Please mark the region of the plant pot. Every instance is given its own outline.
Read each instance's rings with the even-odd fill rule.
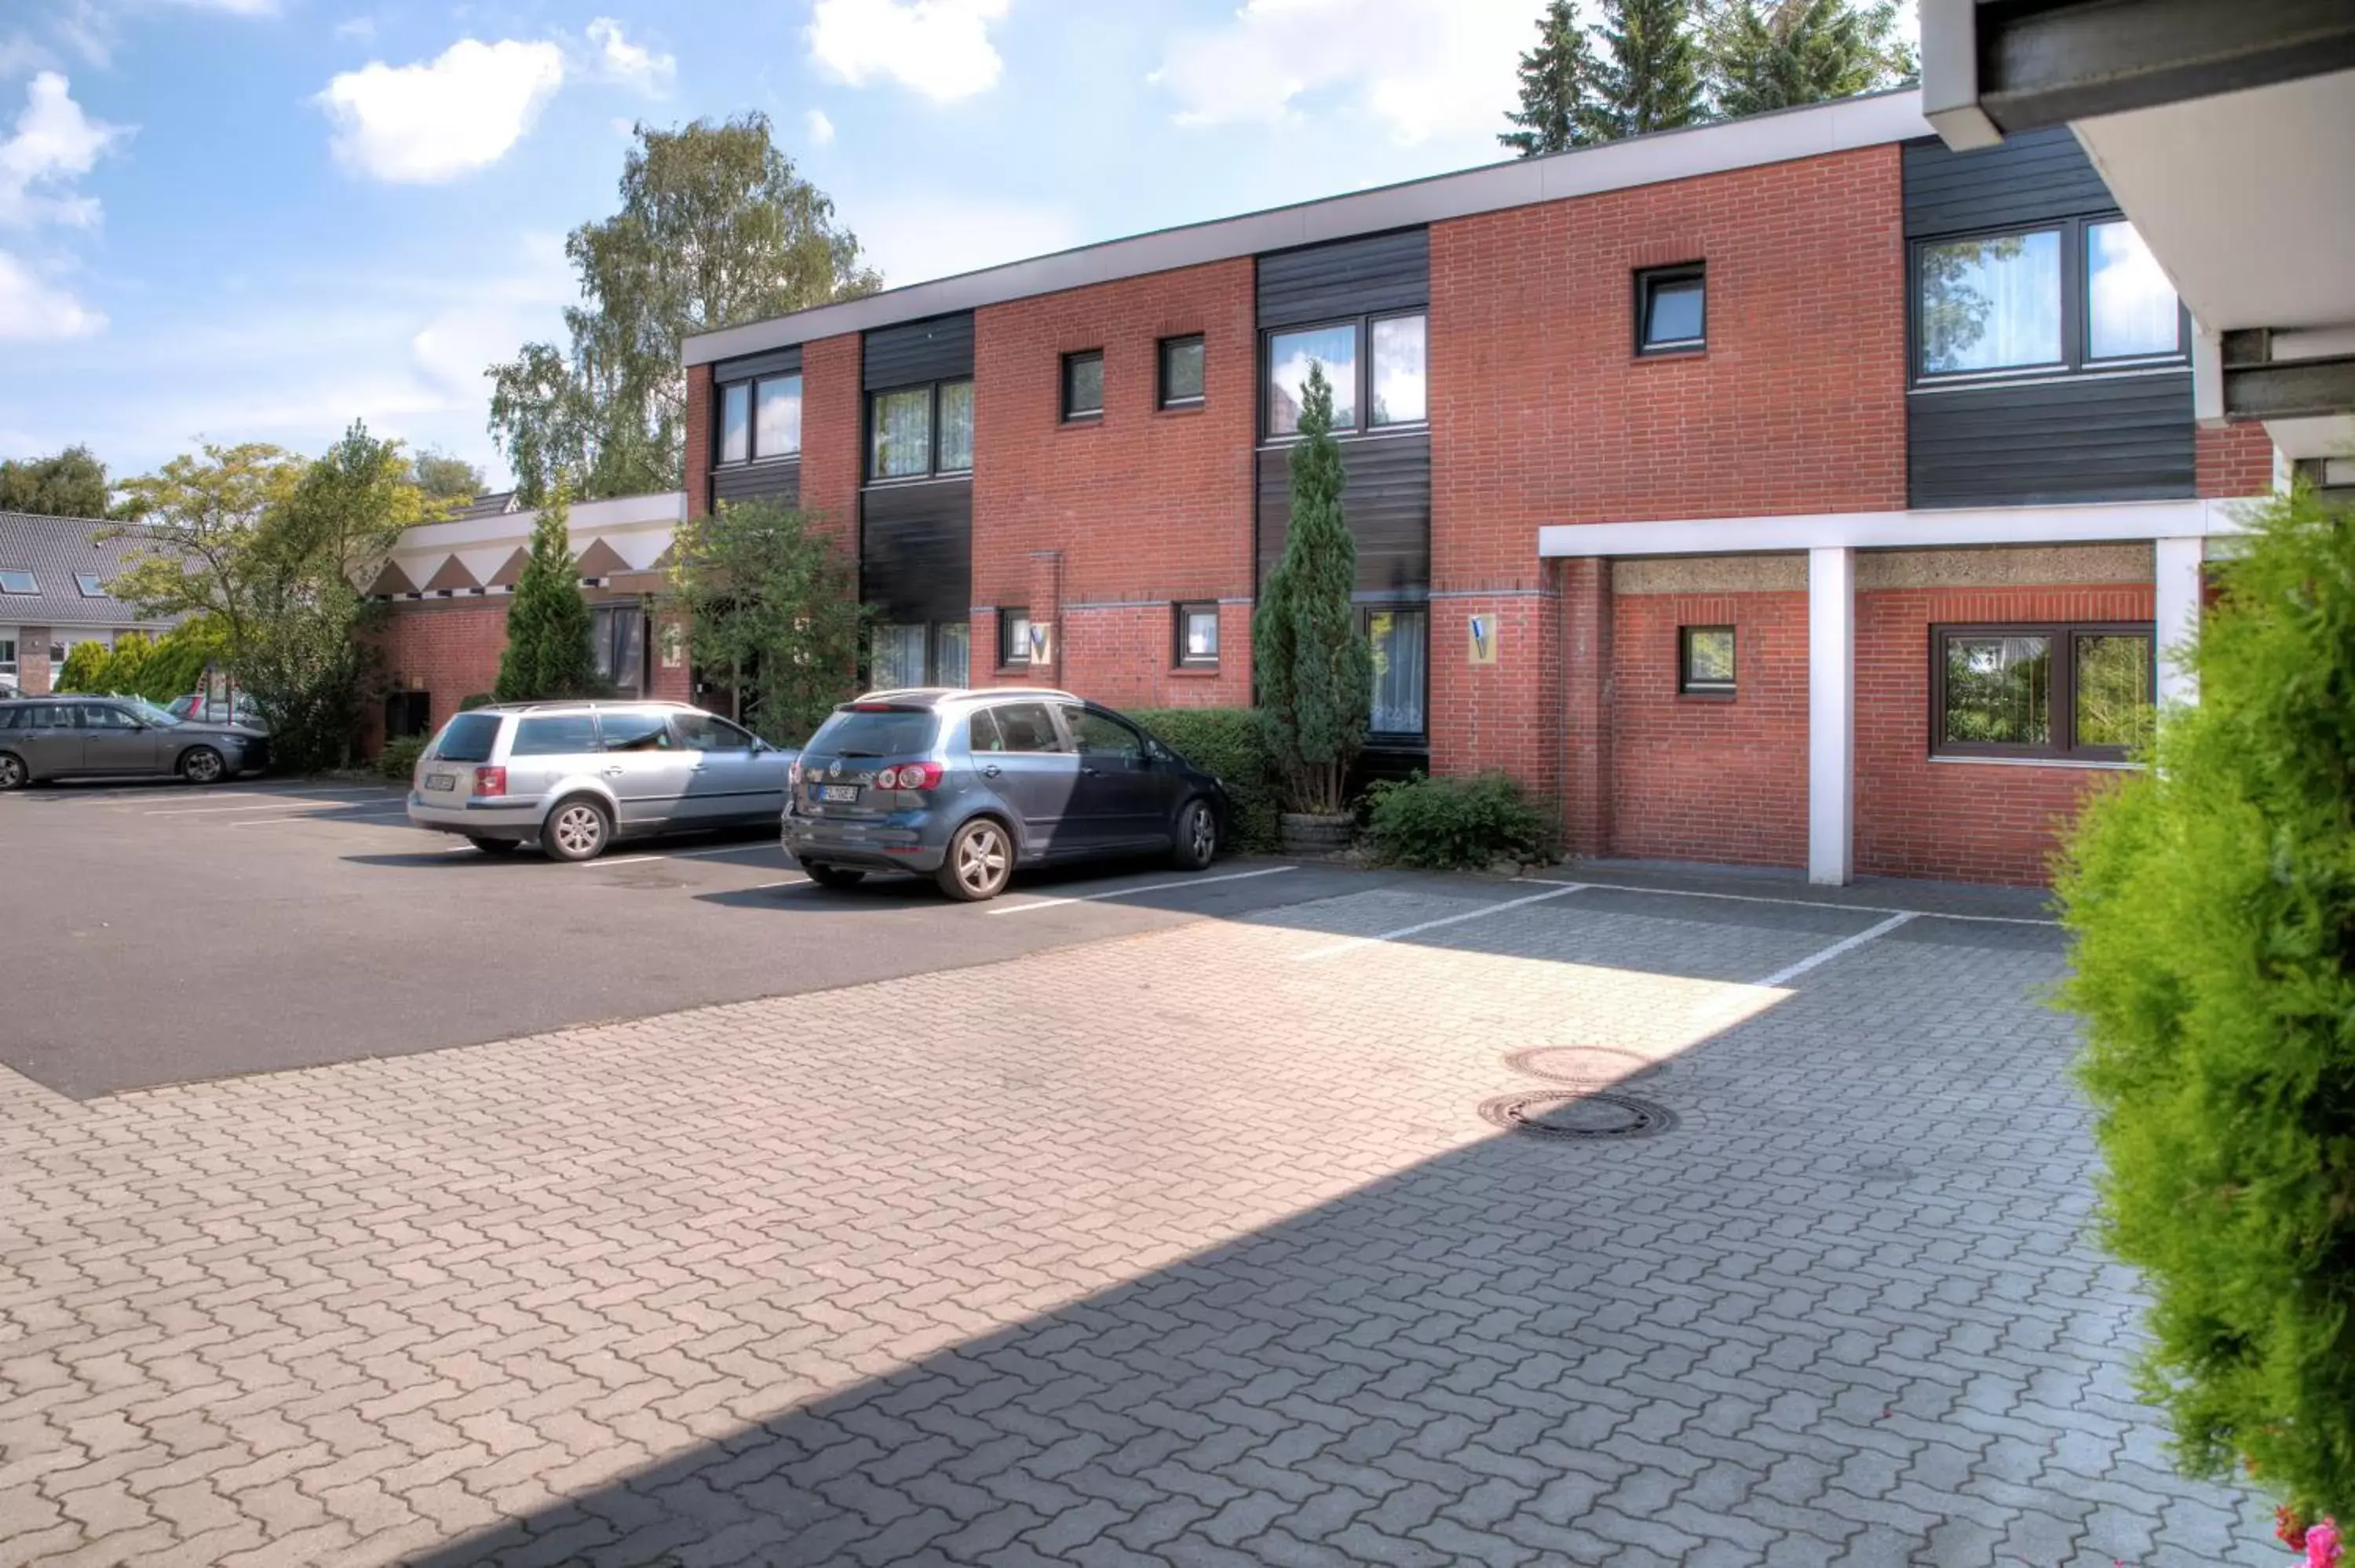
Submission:
[[[1321,856],[1339,853],[1349,849],[1354,835],[1355,819],[1349,814],[1295,813],[1284,812],[1280,817],[1281,840],[1284,854],[1295,856]]]

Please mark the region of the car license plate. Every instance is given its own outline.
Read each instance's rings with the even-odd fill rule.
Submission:
[[[448,791],[454,789],[456,780],[455,776],[447,774],[428,775],[425,782],[428,789],[441,791]]]
[[[826,784],[819,787],[818,799],[825,802],[855,802],[859,797],[859,786],[845,784]]]

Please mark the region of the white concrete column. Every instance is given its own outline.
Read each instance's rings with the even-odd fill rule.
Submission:
[[[2197,677],[2188,660],[2179,662],[2174,655],[2187,652],[2199,634],[2203,540],[2194,537],[2163,537],[2155,541],[2155,628],[2158,649],[2156,698],[2160,705],[2198,702]]]
[[[1854,551],[1845,547],[1818,547],[1809,550],[1808,585],[1809,647],[1808,713],[1809,722],[1808,873],[1811,884],[1843,886],[1853,879],[1854,820],[1855,630]]]

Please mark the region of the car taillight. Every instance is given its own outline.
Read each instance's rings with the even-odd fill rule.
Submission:
[[[506,792],[506,769],[502,766],[485,766],[475,768],[474,778],[476,797],[504,797]]]
[[[935,762],[906,764],[884,768],[877,777],[877,784],[880,789],[901,790],[927,790],[937,787],[943,776],[943,766]]]

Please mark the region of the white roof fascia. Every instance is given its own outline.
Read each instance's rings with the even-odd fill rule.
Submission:
[[[2242,532],[2239,511],[2262,497],[2229,500],[2196,499],[2054,506],[1819,514],[1700,520],[1547,525],[1539,529],[1538,554],[1542,557],[1613,557],[1743,555],[1830,547],[1894,549],[2083,543],[2226,535]]]

